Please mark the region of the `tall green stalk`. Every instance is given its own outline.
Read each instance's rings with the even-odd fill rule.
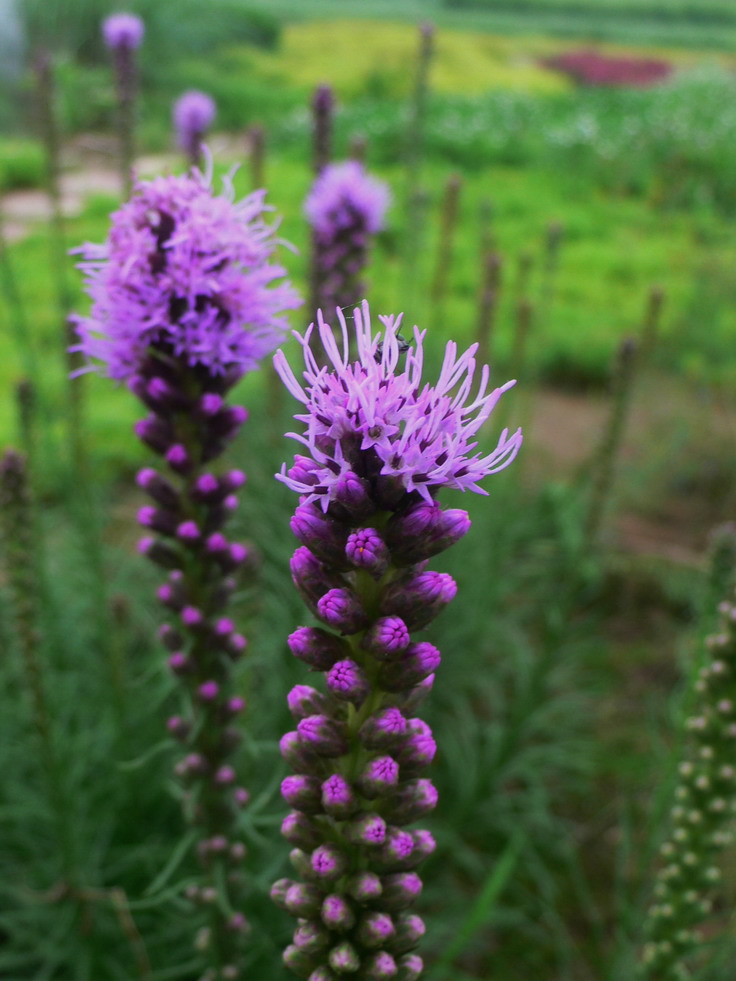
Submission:
[[[452,264],[454,249],[454,242],[458,226],[460,195],[463,181],[459,174],[451,174],[447,180],[442,204],[438,244],[435,265],[435,269],[430,290],[430,295],[435,323],[441,320]]]

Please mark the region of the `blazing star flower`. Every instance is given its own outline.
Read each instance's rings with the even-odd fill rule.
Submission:
[[[336,306],[351,306],[359,301],[364,292],[361,275],[367,261],[371,238],[384,228],[385,215],[390,199],[388,188],[384,183],[369,176],[360,162],[353,160],[325,166],[319,174],[305,202],[304,211],[313,231],[312,281],[312,302],[314,309],[331,309]]]
[[[215,375],[233,367],[247,373],[281,341],[287,324],[281,312],[299,306],[299,298],[289,284],[273,285],[286,271],[270,262],[276,243],[272,228],[263,221],[265,191],[256,191],[237,203],[229,176],[224,179],[224,193],[216,195],[211,188],[211,172],[162,177],[136,184],[132,200],[112,215],[112,229],[104,245],[88,244],[79,249],[85,260],[80,263],[93,304],[90,317],[76,319],[81,351],[89,358],[104,362],[107,374],[115,380],[128,380],[153,351],[176,356],[192,366],[200,365]]]
[[[345,474],[354,473],[367,480],[380,494],[400,489],[430,502],[442,486],[486,494],[479,481],[511,464],[522,443],[521,429],[512,434],[504,430],[494,451],[485,455],[477,450],[477,433],[487,420],[501,395],[515,384],[514,380],[489,391],[489,368],[484,365],[475,397],[470,395],[476,371],[474,356],[477,344],[458,356],[456,343],[447,343],[442,369],[435,386],[422,381],[424,332],[414,327],[414,344],[408,347],[404,368],[397,371],[405,342],[400,337],[401,317],[380,317],[384,332],[373,334],[367,302],[354,312],[357,358],[351,361],[349,335],[344,315],[337,311],[343,341],[340,349],[331,328],[319,314],[317,331],[334,371],[319,366],[310,345],[314,331],[314,324],[303,335],[295,334],[303,348],[305,368],[301,385],[281,350],[274,356],[275,367],[291,394],[305,405],[306,412],[294,417],[305,424],[305,434],[288,434],[306,446],[311,460],[278,476],[287,486],[327,511]]]
[[[309,450],[278,477],[301,497],[290,526],[300,544],[291,561],[291,578],[321,627],[300,627],[287,638],[291,654],[324,676],[324,691],[298,684],[287,699],[296,727],[280,741],[281,754],[296,772],[282,782],[282,795],[292,811],[283,822],[282,834],[294,847],[289,858],[304,883],[285,878],[273,884],[272,899],[300,921],[283,961],[301,977],[317,981],[348,973],[375,981],[415,981],[423,972],[422,958],[413,952],[425,931],[423,920],[408,910],[423,889],[416,870],[435,848],[430,831],[404,829],[434,810],[439,795],[430,780],[420,776],[438,751],[430,728],[414,712],[431,690],[442,655],[431,643],[411,640],[452,602],[457,588],[452,576],[426,569],[428,559],[459,541],[471,527],[467,512],[441,508],[435,497],[443,486],[483,493],[478,481],[509,464],[519,449],[522,434],[503,432],[496,450],[484,456],[477,448],[477,433],[510,383],[490,392],[486,365],[474,396],[475,346],[459,357],[455,343],[448,343],[439,379],[434,386],[422,381],[424,333],[415,329],[413,346],[399,338],[400,318],[382,317],[383,331],[372,334],[368,305],[354,311],[357,354],[351,359],[347,325],[341,313],[342,349],[320,315],[318,336],[331,364],[320,368],[311,347],[313,327],[300,337],[305,359],[304,383],[299,383],[281,351],[273,359],[286,387],[304,406],[304,435],[291,434]]]
[[[109,15],[103,22],[102,29],[103,38],[108,48],[112,50],[120,48],[137,49],[143,40],[145,29],[143,21],[136,15],[124,12]]]
[[[173,120],[179,146],[184,150],[193,165],[199,166],[202,151],[202,143],[204,135],[214,120],[216,113],[216,106],[214,100],[204,92],[192,90],[184,93],[173,105]]]

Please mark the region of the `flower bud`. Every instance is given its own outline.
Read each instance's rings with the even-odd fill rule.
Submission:
[[[281,787],[282,796],[289,806],[307,813],[320,813],[322,809],[321,804],[321,786],[319,780],[315,777],[304,775],[287,776],[282,782]]]
[[[283,961],[286,967],[300,977],[307,978],[316,965],[315,958],[292,944],[285,949],[283,955]]]
[[[379,532],[371,528],[362,528],[350,533],[345,546],[344,553],[351,565],[356,568],[365,570],[376,580],[380,579],[387,570],[391,557],[388,549]]]
[[[292,715],[297,720],[316,714],[324,714],[328,712],[330,703],[326,696],[309,686],[305,685],[295,685],[287,696],[287,704]]]
[[[406,581],[398,581],[390,584],[384,593],[381,614],[401,616],[410,630],[420,629],[433,620],[455,596],[457,587],[452,577],[445,573],[431,571],[419,573]]]
[[[339,582],[339,577],[335,574],[331,574],[319,560],[304,545],[295,550],[290,563],[292,578],[298,590],[309,607],[315,610],[318,600]]]
[[[353,875],[348,881],[346,886],[346,890],[349,895],[359,903],[364,903],[372,901],[380,897],[382,893],[382,880],[373,872],[364,871]]]
[[[297,928],[294,933],[293,938],[294,945],[300,950],[307,953],[316,953],[322,950],[329,944],[330,938],[329,933],[322,924],[316,921],[303,921]]]
[[[299,811],[291,811],[284,819],[281,826],[281,833],[288,842],[304,850],[311,851],[321,842],[322,836],[320,829],[304,814]]]
[[[406,625],[400,617],[394,616],[388,616],[377,619],[370,627],[361,641],[361,645],[378,660],[390,662],[399,661],[403,662],[403,656],[410,644],[410,636]]]
[[[391,756],[381,756],[369,761],[358,778],[358,783],[363,794],[369,798],[384,796],[394,790],[398,784],[399,772],[399,766]]]
[[[337,818],[345,818],[356,809],[357,803],[352,788],[345,778],[338,774],[334,774],[322,783],[322,805],[326,813]]]
[[[381,950],[374,953],[364,961],[360,977],[366,981],[389,981],[396,978],[398,971],[396,963],[392,955],[386,951]]]
[[[358,734],[361,741],[367,749],[376,749],[391,750],[400,743],[401,739],[407,732],[407,721],[398,708],[390,707],[368,717],[361,727]]]
[[[385,690],[393,692],[403,691],[415,686],[434,673],[441,663],[441,654],[435,646],[427,642],[421,642],[409,645],[399,661],[382,665],[378,678],[379,683]]]
[[[414,839],[411,833],[403,831],[395,827],[390,827],[387,831],[386,839],[376,855],[377,862],[386,872],[403,869],[404,863],[411,859],[414,848]]]
[[[180,502],[179,495],[173,485],[155,470],[151,468],[143,468],[137,473],[136,484],[147,493],[159,504],[165,509],[173,511],[179,510]]]
[[[377,846],[384,843],[386,836],[386,824],[383,818],[377,814],[367,814],[345,825],[344,830],[345,837],[350,843],[368,846]]]
[[[383,912],[369,912],[362,917],[358,928],[358,938],[361,944],[370,949],[382,947],[393,937],[395,930],[391,916]]]
[[[347,737],[344,725],[324,715],[319,714],[306,717],[298,722],[297,729],[300,740],[304,746],[321,756],[330,757],[340,756],[346,753],[348,749]]]
[[[430,780],[422,778],[408,781],[399,787],[388,803],[388,812],[392,821],[398,824],[407,824],[419,819],[434,809],[438,799],[438,793]]]
[[[351,471],[344,471],[339,477],[334,486],[334,501],[345,509],[349,516],[359,520],[374,512],[375,508],[371,501],[364,481]]]
[[[412,714],[424,701],[431,691],[434,683],[435,675],[430,673],[422,682],[410,689],[404,698],[401,704],[402,711],[406,714]]]
[[[334,697],[344,701],[349,701],[359,706],[370,693],[370,684],[365,674],[356,662],[348,659],[336,662],[327,675],[326,681],[328,689]]]
[[[357,594],[349,587],[331,588],[317,600],[316,609],[317,615],[329,626],[343,634],[353,634],[364,628],[368,624],[368,619]]]
[[[327,671],[339,660],[350,653],[350,648],[346,641],[320,628],[300,627],[289,636],[288,643],[291,653],[314,669],[322,671]]]
[[[329,954],[328,959],[329,964],[335,972],[339,974],[354,973],[360,968],[360,959],[355,949],[349,941],[344,941],[332,949]]]
[[[323,901],[321,909],[321,918],[326,927],[334,931],[345,932],[351,929],[355,923],[355,916],[351,907],[342,895],[330,894]]]
[[[349,568],[345,555],[345,549],[348,532],[346,528],[324,516],[320,510],[312,504],[300,504],[296,509],[290,521],[291,530],[300,542],[305,546],[321,561],[333,568]]]
[[[431,734],[418,733],[411,735],[402,741],[399,747],[394,754],[403,771],[421,769],[427,766],[433,761],[437,748],[436,743]]]
[[[423,936],[426,930],[425,924],[421,918],[413,913],[402,912],[397,914],[395,920],[396,934],[390,945],[393,952],[399,954],[412,950]]]
[[[313,875],[318,881],[327,882],[337,881],[344,874],[348,866],[348,860],[344,853],[332,843],[327,843],[320,846],[312,852],[310,859],[310,868]]]
[[[157,508],[150,505],[146,505],[138,510],[137,516],[139,524],[160,534],[172,536],[175,534],[177,523],[175,515],[170,510],[162,508]]]
[[[423,972],[424,966],[422,958],[415,954],[405,954],[397,961],[398,971],[396,981],[417,981]]]
[[[438,504],[422,501],[401,514],[395,515],[389,523],[386,536],[391,552],[392,558],[397,565],[410,565],[427,559],[443,551],[461,539],[470,530],[471,522],[468,514],[465,510],[453,509],[443,510]]]
[[[415,872],[397,872],[383,877],[382,886],[381,905],[387,910],[392,911],[404,909],[412,904],[420,894],[423,888],[422,881]]]
[[[281,878],[272,885],[270,892],[270,898],[276,905],[283,909],[287,909],[285,902],[285,898],[289,889],[296,884],[291,880],[287,878]]]
[[[311,918],[318,914],[322,905],[322,892],[316,885],[309,883],[291,883],[284,895],[282,905],[292,916]]]

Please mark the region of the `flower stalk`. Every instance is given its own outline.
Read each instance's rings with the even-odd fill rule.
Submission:
[[[102,27],[103,38],[112,55],[117,107],[117,125],[120,150],[120,170],[122,191],[125,199],[129,198],[133,185],[133,172],[135,157],[135,110],[138,82],[137,50],[142,42],[145,30],[143,21],[135,15],[127,13],[115,13],[106,18]]]

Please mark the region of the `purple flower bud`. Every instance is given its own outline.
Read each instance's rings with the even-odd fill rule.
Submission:
[[[386,616],[378,619],[372,624],[360,644],[377,659],[381,661],[396,661],[400,659],[403,664],[403,652],[410,646],[410,638],[408,628],[402,619],[397,616]]]
[[[375,715],[368,718],[359,731],[359,736],[364,746],[368,749],[390,749],[399,744],[401,738],[407,731],[407,722],[400,710],[394,707],[390,707],[382,710]]]
[[[195,499],[203,501],[212,501],[219,498],[220,486],[220,482],[216,476],[210,473],[204,473],[199,476],[195,482],[192,495]]]
[[[311,869],[318,880],[326,882],[336,881],[344,874],[348,866],[348,860],[344,853],[332,843],[327,843],[320,846],[312,852],[310,860]]]
[[[149,528],[165,535],[173,535],[176,528],[176,519],[170,511],[160,508],[156,508],[150,505],[147,505],[139,509],[137,517],[140,524],[144,527]]]
[[[347,659],[336,662],[327,675],[326,681],[328,689],[335,698],[360,705],[370,692],[370,684],[365,674],[356,662]]]
[[[187,657],[184,653],[179,651],[171,654],[168,660],[168,664],[173,673],[180,675],[186,674],[191,666]]]
[[[155,416],[149,416],[142,420],[138,420],[134,425],[134,432],[138,438],[156,452],[160,454],[165,453],[171,443],[173,432],[169,423]]]
[[[138,544],[138,550],[140,554],[144,555],[153,562],[165,569],[173,569],[178,567],[181,562],[180,554],[164,542],[155,539],[151,537],[143,537]]]
[[[225,649],[232,659],[236,660],[240,657],[247,647],[248,641],[243,635],[234,633],[230,635],[225,645]]]
[[[246,848],[244,843],[240,842],[235,842],[230,847],[229,855],[231,860],[235,863],[239,863],[243,861],[246,855]]]
[[[181,612],[182,623],[189,629],[200,627],[203,623],[204,618],[201,612],[198,608],[191,606],[185,606]]]
[[[250,794],[247,789],[240,787],[235,789],[233,796],[234,801],[237,807],[241,808],[241,809],[246,807],[250,801]]]
[[[217,785],[223,787],[233,785],[237,776],[232,766],[227,765],[223,765],[216,771],[214,779]]]
[[[169,583],[165,583],[157,588],[156,595],[159,602],[173,610],[181,610],[183,603],[183,598],[182,591],[176,588]]]
[[[216,114],[216,106],[211,97],[202,92],[195,90],[185,92],[174,104],[172,115],[179,145],[184,150],[190,154],[197,150],[206,130],[211,126]]]
[[[337,981],[337,976],[328,966],[322,965],[314,970],[308,977],[307,981]]]
[[[168,650],[175,651],[182,645],[183,639],[180,633],[169,624],[164,624],[159,627],[158,635],[163,644]]]
[[[281,785],[281,793],[286,803],[293,808],[309,813],[321,813],[321,783],[316,777],[305,775],[292,775],[285,778]]]
[[[317,774],[321,772],[321,760],[315,753],[303,745],[296,730],[283,734],[279,742],[280,753],[285,761],[297,771],[310,774]]]
[[[322,783],[322,805],[326,813],[337,818],[344,818],[354,811],[356,807],[355,795],[349,783],[340,774],[334,774]]]
[[[304,814],[299,811],[291,811],[284,819],[281,826],[281,833],[288,842],[302,849],[311,851],[321,842],[321,833],[317,825]]]
[[[195,521],[188,520],[179,524],[176,529],[176,537],[181,541],[187,544],[191,544],[199,540],[200,536],[200,531]]]
[[[394,692],[406,690],[415,686],[437,670],[441,662],[441,654],[435,646],[427,642],[411,643],[400,660],[383,665],[379,674],[379,683],[385,690]]]
[[[198,406],[198,410],[201,415],[205,417],[211,417],[217,414],[222,410],[224,403],[222,396],[216,393],[205,393],[201,398]]]
[[[382,882],[383,889],[381,898],[383,907],[391,912],[403,909],[411,905],[421,893],[423,887],[422,882],[418,875],[413,872],[397,872],[383,877]]]
[[[163,477],[155,470],[151,468],[143,468],[137,473],[136,484],[147,493],[159,504],[166,509],[176,510],[179,506],[179,496],[172,484]]]
[[[393,951],[398,954],[404,953],[413,949],[424,935],[426,928],[422,919],[414,913],[400,912],[395,917],[396,934],[391,945]]]
[[[375,508],[370,499],[364,481],[351,471],[344,471],[338,478],[334,486],[334,500],[346,510],[350,516],[356,519],[362,519],[374,512]]]
[[[326,927],[337,932],[345,932],[353,927],[355,923],[355,916],[353,910],[343,896],[336,894],[329,894],[323,901],[321,909],[321,918]]]
[[[293,940],[295,946],[299,949],[307,953],[316,953],[325,948],[331,939],[329,933],[322,924],[314,921],[303,921],[297,928],[294,933]]]
[[[398,959],[398,972],[397,981],[418,981],[423,972],[424,966],[422,958],[415,954],[406,954]]]
[[[468,531],[472,523],[466,511],[457,509],[443,510],[438,504],[421,501],[402,514],[395,515],[389,523],[387,530],[387,541],[390,547],[393,560],[399,565],[410,565],[427,559],[443,551],[461,539]]]
[[[424,701],[431,691],[434,683],[435,676],[434,673],[429,675],[421,682],[409,690],[404,699],[402,705],[402,711],[408,714],[413,713]]]
[[[285,949],[283,955],[283,961],[286,967],[300,977],[307,978],[316,965],[314,957],[292,944]]]
[[[298,590],[310,607],[314,608],[317,601],[335,585],[336,579],[310,551],[307,547],[302,546],[294,552],[290,564],[292,578]]]
[[[192,468],[192,460],[186,448],[183,444],[174,444],[167,449],[165,456],[166,460],[172,469],[181,474],[187,474]]]
[[[370,949],[382,947],[391,939],[395,932],[393,921],[388,914],[381,912],[369,912],[362,917],[359,926],[357,936],[362,945]]]
[[[332,757],[344,755],[348,751],[348,746],[345,726],[324,715],[317,714],[305,718],[299,721],[297,728],[300,740],[304,746],[321,756]]]
[[[379,863],[387,872],[396,869],[401,869],[410,858],[414,849],[414,839],[412,835],[395,827],[390,827],[387,831],[386,839],[376,856]]]
[[[345,553],[347,530],[335,522],[328,519],[312,504],[300,504],[296,509],[290,521],[291,530],[298,540],[323,562],[334,568],[347,568]]]
[[[200,700],[204,702],[213,702],[217,697],[219,693],[219,686],[217,682],[213,680],[208,680],[201,684],[198,689],[198,695]]]
[[[219,532],[215,532],[208,537],[205,544],[208,552],[213,555],[224,555],[228,553],[230,546],[226,538]]]
[[[357,568],[366,570],[375,579],[380,579],[388,567],[391,558],[388,548],[377,530],[370,528],[362,528],[350,533],[345,546],[345,554],[352,565]]]
[[[249,926],[247,919],[241,912],[235,912],[230,917],[227,924],[228,929],[236,933],[244,934],[248,932]]]
[[[386,981],[396,978],[398,972],[398,968],[392,955],[386,951],[378,951],[370,956],[363,964],[361,978],[365,978],[365,981]]]
[[[425,626],[438,615],[455,596],[457,587],[452,577],[445,573],[430,571],[420,573],[407,581],[391,583],[385,591],[382,606],[382,613],[389,615],[394,614],[402,617],[411,631]]]
[[[293,717],[298,720],[311,715],[328,714],[330,707],[330,703],[327,697],[312,687],[305,685],[297,685],[292,688],[287,697],[288,707]]]
[[[428,830],[420,829],[412,832],[415,844],[412,856],[412,861],[416,856],[421,861],[431,856],[436,851],[436,842],[432,834]]]
[[[410,823],[422,817],[433,810],[437,804],[438,796],[436,789],[429,779],[421,778],[403,783],[393,795],[389,804],[391,820],[398,824],[405,824]]]
[[[292,467],[287,470],[287,475],[291,481],[308,486],[314,486],[318,481],[315,471],[318,465],[312,459],[296,453]]]
[[[181,741],[186,740],[191,730],[191,724],[179,716],[172,716],[167,721],[167,730],[173,737]]]
[[[380,897],[382,893],[382,883],[380,878],[374,873],[366,871],[354,874],[348,881],[346,886],[346,890],[350,896],[360,903],[365,903],[376,899]]]
[[[360,966],[360,959],[355,949],[350,942],[346,940],[331,949],[328,958],[329,965],[338,974],[352,973],[356,972]]]
[[[380,756],[368,762],[359,777],[358,782],[362,793],[369,798],[383,796],[394,791],[397,786],[399,777],[399,765],[391,756]]]
[[[323,895],[320,889],[310,883],[293,883],[286,892],[283,906],[291,915],[310,918],[318,914],[321,908]]]
[[[367,617],[357,594],[351,588],[343,587],[341,588],[332,588],[317,601],[317,615],[329,626],[339,631],[343,634],[353,634],[364,628],[368,622]]]
[[[270,898],[276,905],[283,909],[287,909],[285,900],[289,889],[296,884],[293,880],[286,878],[282,878],[274,882],[270,890]]]
[[[288,643],[291,653],[314,669],[324,671],[329,670],[340,658],[344,658],[350,651],[349,645],[342,639],[320,628],[301,627],[289,636]]]
[[[419,733],[413,734],[403,741],[399,749],[395,753],[396,758],[402,768],[413,770],[424,768],[430,764],[434,758],[437,748],[436,743],[431,734]]]
[[[361,817],[345,825],[344,832],[346,839],[355,844],[370,846],[378,846],[384,843],[386,835],[386,822],[379,814],[366,814]]]
[[[102,32],[104,41],[107,47],[112,50],[121,49],[134,50],[139,47],[143,39],[145,31],[143,20],[132,13],[121,12],[112,14],[105,18],[102,25]]]

